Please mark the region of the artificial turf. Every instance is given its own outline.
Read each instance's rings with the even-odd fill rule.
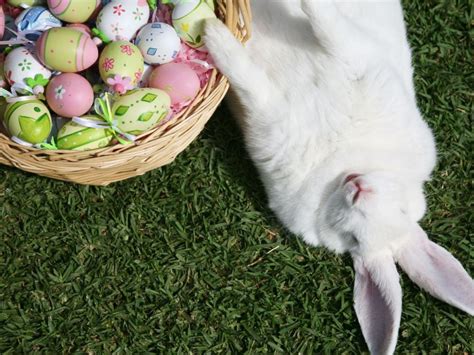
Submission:
[[[11,168],[0,167],[0,353],[253,353],[301,353],[356,354],[367,351],[352,306],[353,271],[350,258],[307,246],[284,230],[266,206],[266,199],[255,170],[244,150],[241,137],[226,108],[222,105],[201,135],[174,163],[140,177],[101,188],[78,186],[31,175]],[[439,162],[432,181],[426,187],[429,209],[422,224],[432,238],[455,255],[473,276],[474,268],[472,169],[473,133],[472,129],[473,69],[471,41],[472,7],[467,0],[433,1],[404,1],[410,41],[414,51],[416,87],[421,110],[435,133],[439,152]],[[472,317],[429,296],[403,276],[403,311],[397,353],[464,354],[473,353],[474,322]]]

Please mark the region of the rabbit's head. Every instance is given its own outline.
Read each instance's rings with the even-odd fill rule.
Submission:
[[[401,314],[401,305],[402,295],[396,264],[397,262],[413,281],[436,297],[469,313],[474,314],[474,282],[458,261],[446,250],[429,240],[426,234],[417,223],[425,212],[425,202],[421,185],[417,186],[400,180],[395,174],[380,172],[374,172],[365,174],[351,173],[342,175],[335,184],[328,198],[324,216],[325,226],[320,232],[321,241],[327,246],[339,252],[349,251],[353,257],[356,277],[354,295],[355,309],[366,341],[372,354],[391,354],[395,348]]]

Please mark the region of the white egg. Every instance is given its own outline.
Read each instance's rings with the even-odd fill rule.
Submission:
[[[17,47],[8,54],[5,60],[4,68],[5,72],[5,76],[10,85],[14,85],[16,83],[25,84],[25,79],[29,78],[33,78],[40,73],[45,79],[49,79],[51,76],[51,71],[44,67],[28,49],[24,47]]]
[[[114,0],[106,5],[101,11],[98,16],[96,24],[97,27],[109,40],[114,41],[124,40],[129,41],[133,38],[138,30],[147,23],[150,15],[150,10],[146,1],[140,0],[131,0],[127,1],[119,0]]]
[[[164,23],[157,22],[146,25],[142,28],[138,34],[135,43],[141,51],[146,63],[151,64],[164,64],[173,61],[177,56],[181,47],[181,41],[173,27]]]
[[[151,65],[144,63],[144,69],[143,74],[138,85],[139,89],[140,88],[148,87],[148,82],[150,77],[152,73],[155,68]]]

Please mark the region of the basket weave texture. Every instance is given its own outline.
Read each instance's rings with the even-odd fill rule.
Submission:
[[[134,144],[126,145],[117,145],[101,149],[82,152],[68,151],[43,150],[26,147],[13,142],[5,135],[0,132],[0,164],[11,166],[30,172],[55,179],[86,185],[95,185],[104,186],[114,182],[137,176],[170,163],[198,136],[223,99],[229,87],[227,80],[217,70],[213,70],[210,80],[190,106],[164,125],[141,135]],[[238,39],[244,42],[250,37],[251,14],[249,0],[216,0],[217,15],[232,31]]]

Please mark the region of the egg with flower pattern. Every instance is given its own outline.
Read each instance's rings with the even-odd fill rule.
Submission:
[[[4,71],[6,79],[10,85],[26,85],[26,79],[33,78],[37,75],[42,75],[43,78],[48,79],[51,77],[51,71],[44,67],[28,49],[24,47],[18,47],[14,49],[6,56],[4,64]],[[19,90],[20,93],[27,93],[23,90]]]
[[[123,93],[136,87],[141,80],[144,70],[144,59],[139,49],[134,45],[127,41],[119,41],[115,42],[112,42],[104,48],[99,59],[99,70],[101,78],[105,82],[116,92]]]
[[[148,23],[150,12],[149,6],[146,0],[114,0],[104,6],[97,18],[96,25],[97,29],[111,41],[119,41],[123,40],[130,41],[141,27]]]
[[[178,2],[173,10],[172,17],[173,26],[181,39],[187,43],[191,47],[201,50],[205,49],[203,40],[204,26],[205,20],[211,18],[217,18],[213,10],[205,0],[188,0],[186,1]]]

